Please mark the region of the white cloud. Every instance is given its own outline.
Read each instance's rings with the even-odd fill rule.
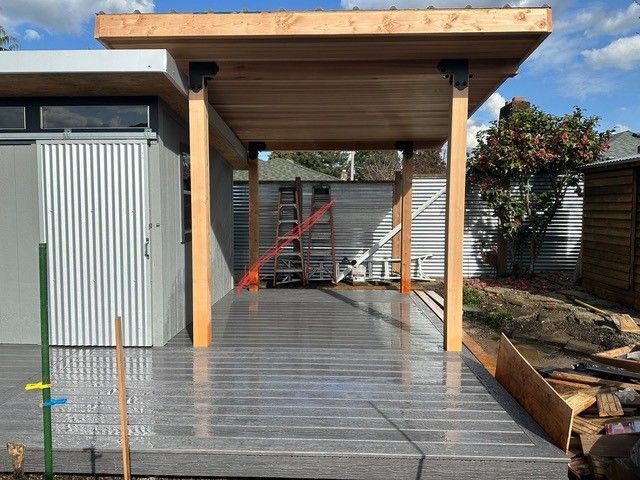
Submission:
[[[506,100],[499,92],[495,92],[484,103],[479,110],[479,112],[485,112],[489,115],[491,120],[495,120],[498,119],[500,113],[500,109],[505,106]]]
[[[630,70],[640,64],[640,35],[635,34],[631,36],[619,38],[601,48],[596,48],[588,50],[583,50],[581,53],[586,60],[588,65],[595,69],[614,68],[625,70]]]
[[[468,120],[467,129],[467,149],[471,150],[476,147],[478,143],[477,136],[480,132],[487,130],[491,126],[487,123],[481,122],[477,120],[476,121],[473,117]]]
[[[597,15],[598,12],[594,12],[596,18],[593,24],[594,29],[591,33],[600,33],[614,35],[619,35],[638,28],[640,13],[640,5],[632,1],[628,8],[612,12],[608,12],[604,15]]]
[[[130,12],[138,10],[144,13],[153,11],[155,7],[154,0],[2,0],[0,7],[0,24],[6,27],[13,28],[18,25],[25,24],[37,25],[52,33],[67,33],[78,34],[82,33],[84,25],[91,19],[94,14],[100,11],[113,13],[122,12]]]
[[[627,125],[621,124],[615,124],[612,129],[614,133],[618,133],[631,130]]]
[[[24,38],[29,41],[36,41],[41,39],[41,37],[40,33],[35,30],[31,29],[26,29],[24,34]]]

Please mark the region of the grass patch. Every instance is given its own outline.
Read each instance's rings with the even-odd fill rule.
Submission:
[[[483,295],[477,290],[467,285],[463,285],[463,304],[470,306],[480,306],[483,302]]]
[[[496,330],[501,330],[505,323],[511,321],[514,317],[512,313],[507,311],[501,310],[497,310],[499,311],[489,312],[486,317],[486,323],[492,328]]]

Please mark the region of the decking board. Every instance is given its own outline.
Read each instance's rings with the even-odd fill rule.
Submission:
[[[300,478],[494,478],[498,475],[514,475],[524,478],[566,478],[567,459],[544,436],[519,407],[467,353],[460,355],[443,352],[438,320],[416,299],[392,291],[340,292],[272,290],[249,296],[230,294],[214,307],[214,346],[205,350],[193,350],[186,330],[162,348],[125,350],[133,474],[155,475],[260,476]],[[53,419],[56,471],[72,473],[120,473],[115,359],[111,348],[53,348],[52,355],[53,395],[68,397],[68,403],[54,409]],[[22,390],[25,383],[37,379],[40,365],[37,347],[1,345],[0,356],[5,366],[0,374],[0,443],[15,441],[27,443],[27,471],[42,471],[42,440],[39,395]],[[10,470],[8,458],[0,457],[0,471]]]

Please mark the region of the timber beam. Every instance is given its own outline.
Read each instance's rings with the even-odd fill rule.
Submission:
[[[264,142],[249,142],[248,155],[248,180],[249,202],[249,266],[250,270],[259,260],[259,233],[260,229],[259,220],[259,162],[258,158],[259,152],[265,148]],[[259,271],[255,271],[249,283],[249,292],[257,292],[259,289]]]
[[[402,152],[402,183],[401,206],[401,254],[401,262],[400,266],[401,270],[400,291],[405,294],[411,293],[411,245],[412,223],[412,190],[413,166],[414,146],[413,142],[407,141],[397,141],[396,148]]]
[[[467,124],[469,109],[469,76],[468,60],[443,60],[439,65],[439,69],[448,79],[451,86],[450,115],[450,128],[448,138],[447,184],[445,242],[445,295],[444,350],[460,352],[462,348],[462,314],[464,230],[467,141]]]
[[[195,63],[190,65],[189,94],[189,125],[191,168],[192,253],[193,336],[194,347],[202,348],[210,346],[212,338],[213,261],[211,247],[212,231],[211,227],[210,150],[207,82],[217,71],[217,67],[214,63],[210,64]]]

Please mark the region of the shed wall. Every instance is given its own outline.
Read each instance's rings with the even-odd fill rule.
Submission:
[[[640,309],[640,259],[639,252],[640,240],[637,234],[639,183],[639,168],[630,167],[588,172],[585,178],[584,234],[583,239],[582,272],[584,286],[588,291]]]
[[[157,196],[155,206],[152,202],[152,253],[154,272],[152,279],[154,296],[154,345],[163,345],[185,327],[191,320],[191,275],[190,238],[182,238],[182,190],[180,154],[183,145],[189,145],[189,136],[187,126],[166,106],[161,101],[158,111],[158,154],[151,157],[151,161],[158,163],[150,168],[153,183],[151,189]]]
[[[233,179],[233,169],[217,151],[211,151],[210,156],[211,219],[212,225],[212,248],[213,264],[212,299],[214,303],[221,299],[233,289],[234,283],[233,273],[234,263],[234,221],[233,198],[234,194]]]
[[[14,145],[0,145],[0,215],[0,343],[39,343],[40,338],[39,319],[38,254],[39,230],[38,179],[36,144],[30,143]]]

